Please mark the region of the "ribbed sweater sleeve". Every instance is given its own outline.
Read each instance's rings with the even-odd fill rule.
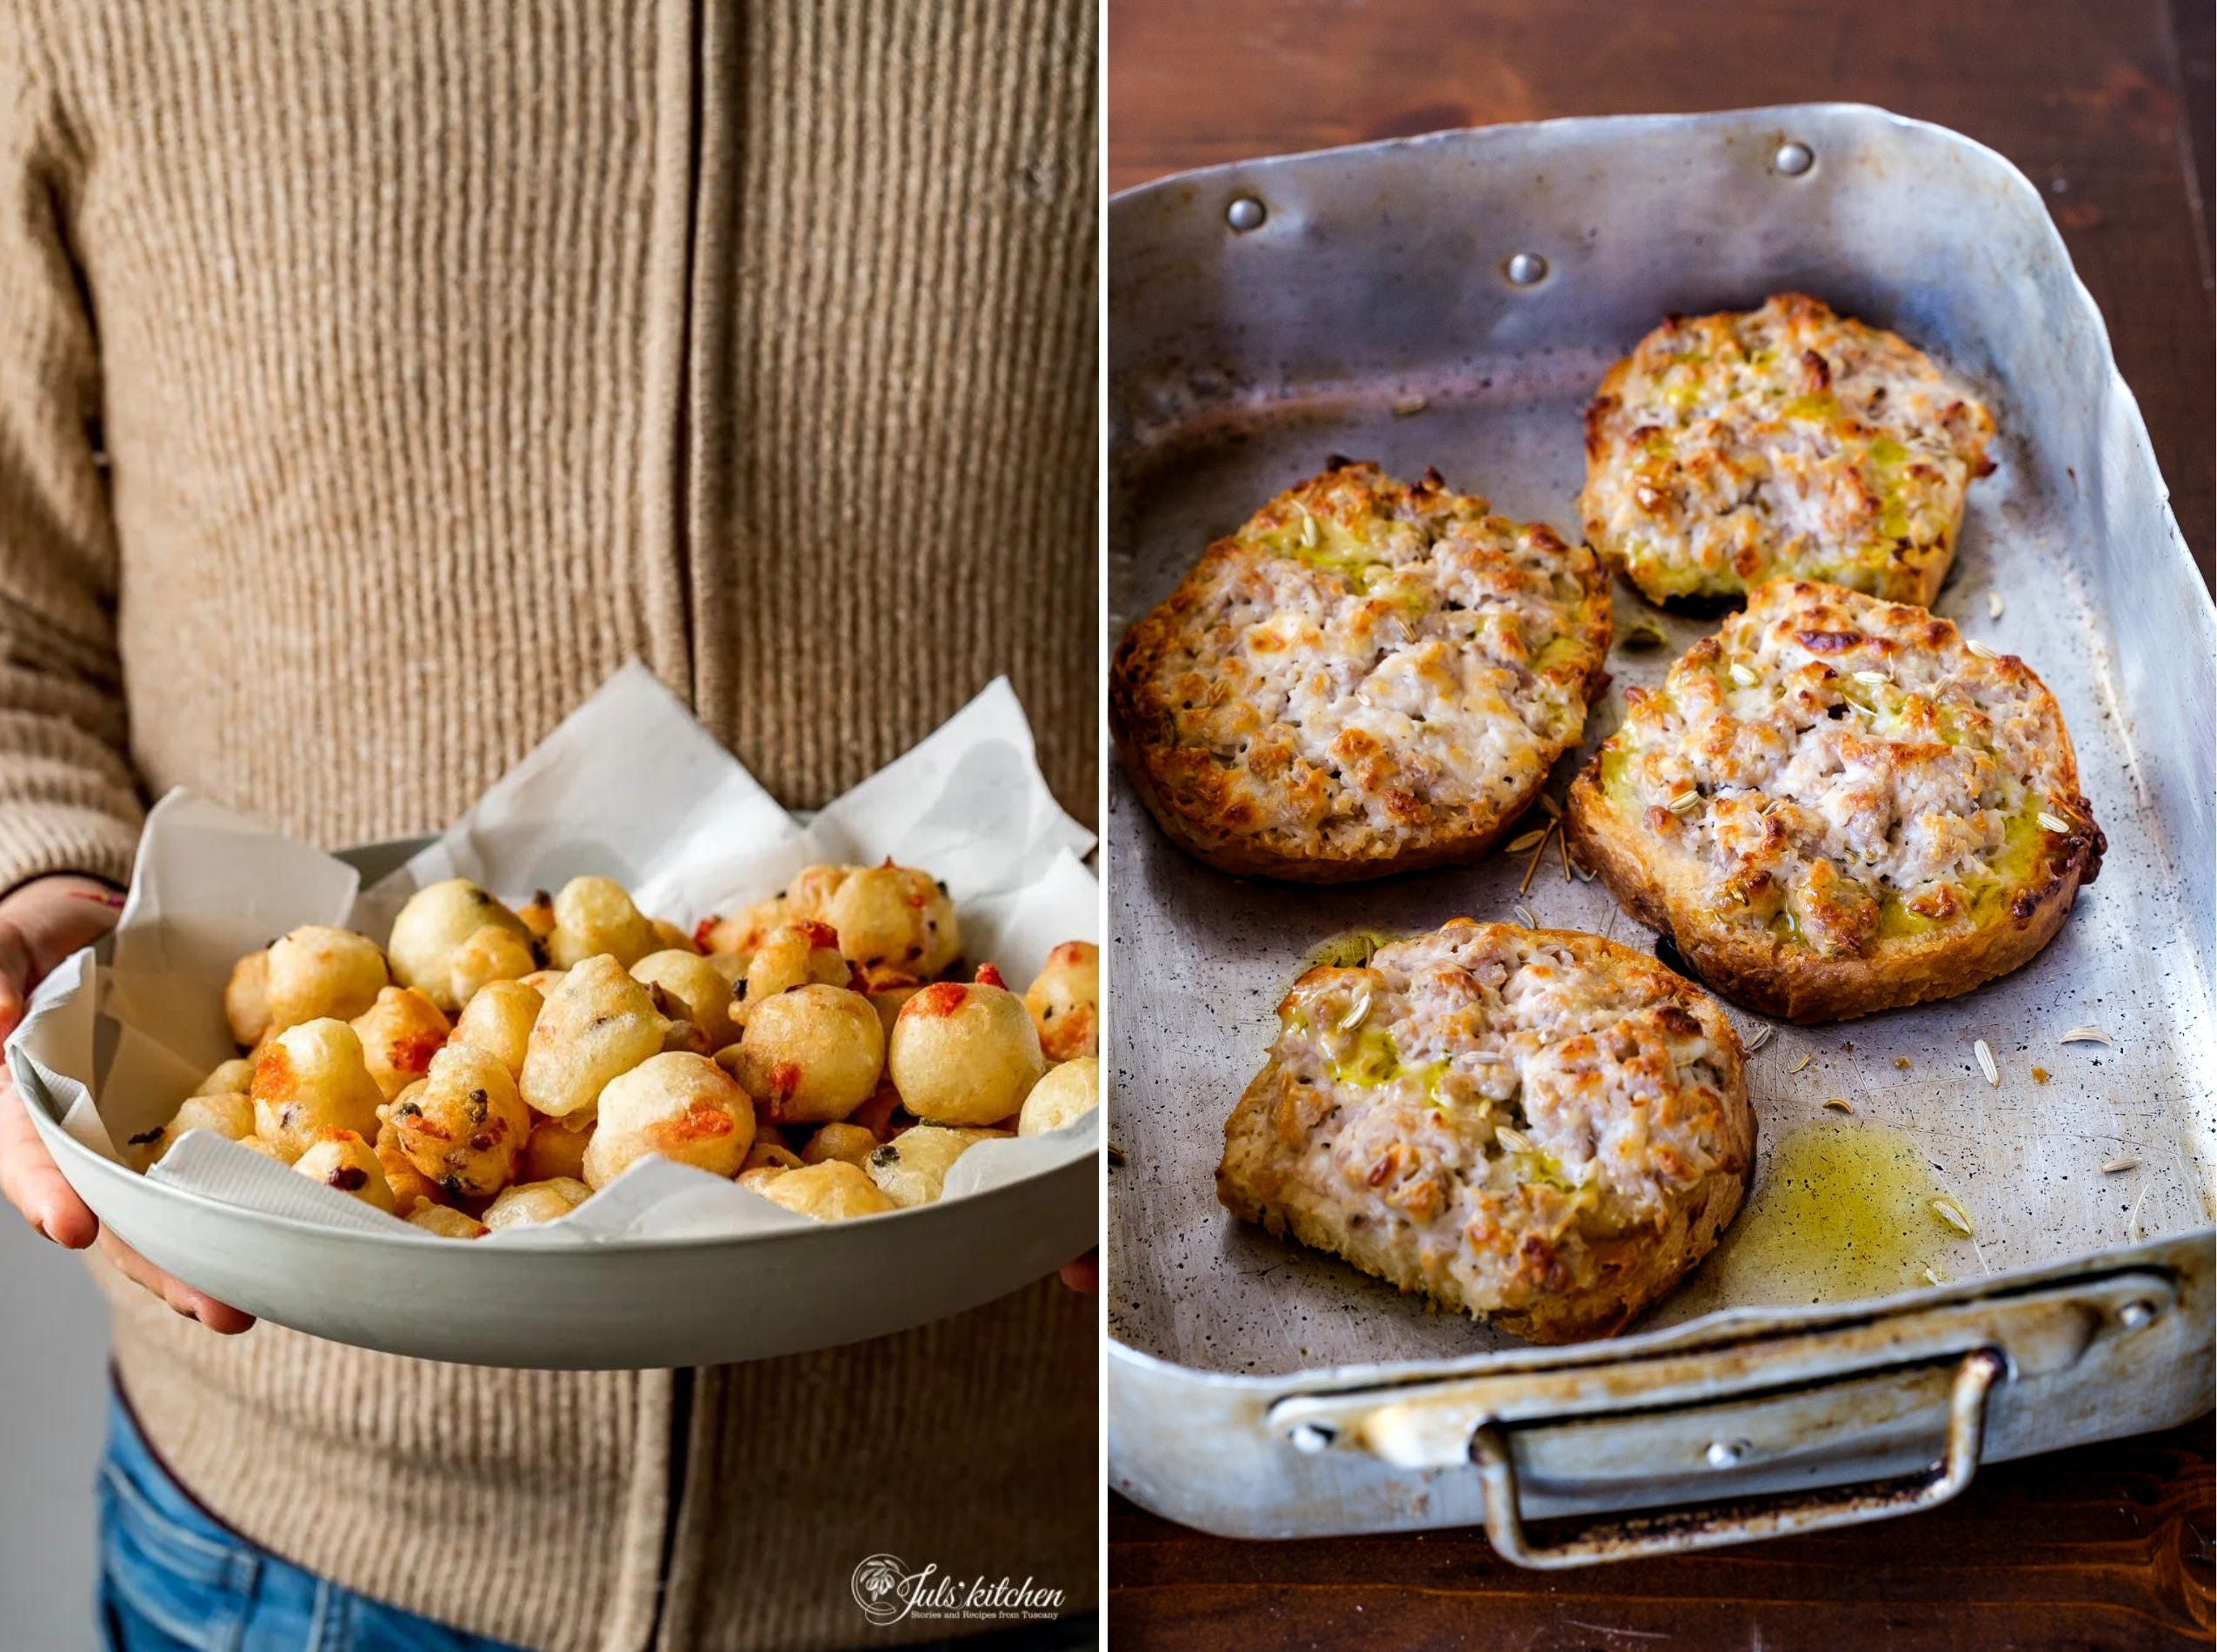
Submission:
[[[54,85],[40,59],[33,25],[13,7],[0,9],[0,891],[48,871],[79,870],[120,883],[127,879],[143,813],[126,749],[126,723],[116,636],[117,550],[97,450],[101,403],[97,350],[89,296],[70,252],[63,219],[77,166]]]

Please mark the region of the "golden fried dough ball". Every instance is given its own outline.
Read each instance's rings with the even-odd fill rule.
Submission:
[[[743,1010],[749,1015],[755,1006],[789,990],[810,983],[843,986],[849,981],[850,970],[838,949],[836,932],[827,924],[810,920],[784,924],[765,935],[746,969]]]
[[[412,1224],[440,1236],[466,1240],[482,1237],[489,1230],[486,1225],[459,1209],[431,1203],[419,1204],[405,1218]]]
[[[818,1122],[842,1120],[873,1093],[884,1063],[884,1034],[876,1013],[863,996],[840,987],[809,983],[753,1004],[732,1066],[741,1082],[762,1105],[766,1117],[776,1122]]]
[[[546,889],[536,890],[530,902],[516,910],[518,917],[535,942],[543,946],[550,938],[556,925],[553,895]]]
[[[581,1129],[571,1129],[566,1121],[541,1117],[534,1122],[517,1166],[516,1179],[523,1183],[562,1179],[583,1180],[584,1156],[596,1128],[590,1124]]]
[[[765,1169],[780,1170],[801,1168],[806,1162],[765,1129],[752,1142],[742,1164],[742,1175]]]
[[[250,1092],[256,1112],[256,1133],[271,1145],[286,1162],[290,1163],[324,1130],[349,1129],[367,1141],[376,1136],[383,1095],[368,1069],[360,1038],[346,1021],[326,1017],[298,1024],[276,1034],[256,1055]]]
[[[538,990],[517,979],[490,982],[471,996],[454,1024],[451,1041],[466,1043],[496,1056],[519,1079],[528,1049],[529,1034],[544,1004]]]
[[[806,868],[796,876],[781,896],[785,903],[788,921],[828,921],[829,904],[841,885],[856,869],[842,865],[821,864]]]
[[[142,1171],[162,1160],[183,1134],[191,1129],[207,1129],[236,1142],[254,1134],[256,1120],[250,1096],[240,1092],[196,1093],[185,1100],[166,1124],[130,1137],[126,1144],[130,1162]]]
[[[677,951],[699,956],[702,949],[693,936],[674,923],[662,918],[653,918],[649,920],[656,937],[659,949]]]
[[[544,999],[564,977],[567,972],[561,969],[548,969],[535,971],[521,978],[522,983],[531,988]]]
[[[393,1116],[396,1107],[413,1102],[419,1103],[426,1084],[420,1080],[381,1111],[379,1128],[372,1146],[394,1197],[396,1213],[406,1217],[422,1204],[440,1202],[445,1196],[443,1189],[416,1167],[405,1152]]]
[[[881,1024],[889,1037],[900,1009],[925,983],[916,976],[884,966],[853,965],[849,986],[865,994],[879,1015]]]
[[[729,916],[704,921],[697,929],[693,938],[698,949],[708,954],[728,954],[738,956],[740,972],[769,932],[788,922],[790,916],[787,897],[781,896],[752,903]]]
[[[451,1199],[478,1197],[495,1193],[510,1181],[532,1122],[509,1070],[497,1056],[470,1045],[450,1043],[434,1056],[423,1089],[396,1101],[389,1112],[402,1149],[412,1164]]]
[[[879,1144],[877,1136],[866,1127],[843,1122],[834,1122],[822,1125],[804,1145],[801,1156],[804,1162],[812,1164],[836,1159],[862,1166]]]
[[[689,1053],[659,1054],[609,1082],[601,1095],[597,1125],[584,1157],[585,1180],[595,1189],[604,1187],[639,1158],[657,1156],[695,1166],[722,1176],[733,1176],[742,1167],[756,1132],[753,1105],[745,1091],[711,1060]]]
[[[356,933],[327,926],[308,925],[294,929],[273,943],[268,953],[266,991],[270,1029],[276,1031],[323,1016],[349,1021],[369,1009],[388,981],[385,959],[374,943]]]
[[[877,1086],[869,1098],[842,1121],[867,1129],[882,1143],[895,1133],[895,1117],[902,1110],[899,1095],[889,1078],[882,1075]]]
[[[893,865],[889,861],[881,867],[856,869],[841,882],[825,903],[823,917],[836,931],[840,952],[850,962],[864,966],[886,966],[929,979],[945,969],[959,956],[962,937],[953,906],[945,890],[924,871]]]
[[[385,1099],[391,1099],[426,1075],[433,1055],[447,1042],[450,1029],[446,1017],[427,996],[413,989],[386,987],[380,991],[373,1005],[350,1023],[363,1043],[366,1064]]]
[[[270,1014],[268,994],[269,954],[266,949],[243,955],[234,965],[224,991],[224,1010],[234,1041],[245,1049],[258,1044],[270,1029]]]
[[[662,945],[650,921],[643,917],[622,886],[605,877],[583,876],[572,879],[554,898],[555,928],[546,944],[549,960],[555,966],[567,969],[595,956],[611,955],[626,969]]]
[[[1100,1099],[1100,1069],[1097,1056],[1082,1056],[1054,1066],[1033,1088],[1024,1102],[1019,1116],[1017,1134],[1027,1136],[1049,1133],[1078,1119],[1098,1107]]]
[[[738,1185],[760,1192],[767,1183],[788,1173],[789,1167],[764,1165],[743,1168],[735,1179]]]
[[[884,1213],[898,1208],[859,1168],[842,1160],[832,1160],[756,1180],[749,1185],[763,1196],[788,1209],[819,1221],[834,1221]]]
[[[523,1099],[536,1111],[555,1118],[589,1115],[605,1084],[662,1051],[667,1026],[644,985],[632,978],[616,956],[604,954],[585,959],[569,970],[549,994],[529,1036],[520,1080]]]
[[[241,1138],[238,1143],[241,1147],[283,1163],[290,1162],[279,1147],[263,1138],[257,1134]]]
[[[734,1001],[732,986],[707,959],[687,949],[664,949],[649,955],[630,967],[630,974],[640,982],[660,989],[673,1000],[676,1011],[699,1029],[707,1039],[709,1054],[737,1040],[738,1029],[730,1018]]]
[[[477,992],[493,982],[518,980],[535,972],[539,963],[528,940],[504,925],[489,924],[479,929],[454,949],[449,957],[449,991],[456,1003],[465,1008]]]
[[[204,1078],[194,1092],[196,1096],[248,1091],[251,1083],[253,1061],[243,1056],[221,1063]]]
[[[516,1185],[503,1190],[483,1213],[483,1222],[489,1231],[518,1225],[534,1225],[552,1222],[568,1215],[591,1196],[593,1189],[575,1179],[566,1177]]]
[[[1024,996],[1044,1054],[1050,1062],[1063,1062],[1099,1054],[1099,948],[1089,943],[1071,940],[1055,948]]]
[[[1014,1115],[1047,1068],[1031,1018],[1022,1000],[990,978],[989,965],[975,983],[939,983],[922,989],[901,1009],[889,1042],[888,1070],[907,1110],[931,1123],[982,1126]]]
[[[449,1014],[462,1007],[453,992],[452,954],[488,926],[503,929],[528,945],[532,936],[523,920],[489,893],[468,879],[454,878],[430,884],[413,894],[395,918],[387,946],[395,978],[402,984],[420,990]]]
[[[909,1129],[873,1151],[863,1167],[874,1184],[895,1203],[904,1208],[935,1202],[941,1197],[946,1176],[956,1160],[980,1141],[1007,1136],[1007,1131],[921,1125]]]
[[[705,955],[705,959],[736,994],[745,978],[750,955],[744,955],[736,952],[712,952]]]
[[[293,1170],[389,1213],[395,1211],[394,1196],[374,1151],[360,1135],[351,1130],[332,1129],[318,1133],[293,1162]]]

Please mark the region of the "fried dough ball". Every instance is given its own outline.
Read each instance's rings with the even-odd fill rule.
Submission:
[[[785,901],[788,921],[828,921],[829,904],[839,888],[856,869],[842,865],[821,864],[806,868],[797,874],[781,897]]]
[[[835,1159],[758,1179],[750,1184],[761,1196],[786,1209],[819,1221],[836,1221],[889,1212],[899,1207],[858,1168],[846,1161]]]
[[[609,1082],[600,1096],[599,1121],[584,1156],[585,1180],[596,1189],[606,1186],[633,1162],[657,1155],[729,1178],[740,1169],[755,1136],[754,1109],[747,1093],[714,1062],[694,1054],[671,1053],[656,1056]]]
[[[466,1043],[496,1056],[510,1073],[520,1078],[527,1052],[530,1032],[544,1004],[538,990],[517,979],[490,982],[472,996],[454,1023],[451,1042]]]
[[[791,1167],[779,1166],[744,1167],[735,1179],[738,1185],[760,1192],[766,1184],[786,1174]]]
[[[395,1210],[394,1196],[374,1152],[362,1136],[352,1130],[333,1129],[322,1132],[293,1161],[292,1169],[389,1214]]]
[[[809,983],[753,1004],[732,1066],[742,1084],[760,1101],[769,1119],[779,1122],[822,1122],[842,1120],[873,1093],[884,1063],[884,1033],[875,1010],[862,995],[840,987]]]
[[[243,955],[234,965],[226,985],[223,1000],[226,1016],[234,1041],[243,1049],[257,1045],[270,1029],[270,1014],[268,994],[269,975],[269,955],[266,949]]]
[[[543,1224],[566,1216],[590,1197],[594,1189],[572,1178],[562,1177],[536,1182],[520,1184],[504,1189],[483,1212],[482,1219],[486,1229],[496,1230],[511,1226]]]
[[[704,958],[736,994],[745,979],[750,956],[734,952],[710,952]]]
[[[554,899],[555,928],[546,944],[549,960],[554,966],[567,969],[596,956],[609,955],[626,969],[662,946],[651,922],[642,916],[621,885],[606,877],[580,876],[566,884]]]
[[[256,1110],[256,1133],[269,1142],[285,1162],[291,1163],[320,1134],[331,1129],[350,1130],[366,1141],[376,1136],[383,1095],[367,1067],[360,1038],[347,1022],[325,1016],[283,1029],[256,1056],[250,1092]]]
[[[396,1213],[406,1216],[424,1203],[438,1203],[444,1196],[439,1186],[416,1166],[403,1148],[400,1134],[392,1116],[396,1107],[415,1102],[419,1104],[425,1084],[419,1080],[383,1110],[372,1147],[394,1196]]]
[[[1005,1137],[1008,1131],[921,1125],[904,1131],[871,1153],[864,1167],[870,1180],[895,1203],[904,1208],[935,1202],[942,1196],[945,1177],[955,1161],[980,1141]]]
[[[696,929],[693,938],[697,949],[709,955],[735,955],[742,975],[746,964],[769,932],[788,922],[790,916],[787,899],[783,895],[755,903],[730,915],[704,921]]]
[[[659,949],[678,951],[699,956],[702,950],[693,936],[674,923],[662,918],[651,918],[649,923],[656,936]]]
[[[546,889],[536,890],[530,902],[516,910],[518,917],[533,940],[543,946],[549,940],[556,926],[553,896]]]
[[[661,989],[673,1000],[676,1010],[700,1029],[708,1041],[708,1054],[735,1042],[739,1035],[729,1014],[734,1003],[731,985],[707,959],[687,949],[658,950],[638,961],[629,970],[634,978]]]
[[[751,1144],[741,1167],[742,1175],[762,1169],[783,1170],[800,1168],[807,1162],[795,1153],[769,1130],[764,1129]]]
[[[849,982],[851,971],[838,949],[836,932],[828,925],[812,920],[783,924],[765,936],[747,965],[743,1010],[750,1016],[754,1007],[789,990],[809,984],[843,986]]]
[[[1099,948],[1089,943],[1071,940],[1055,947],[1023,996],[1034,1023],[1044,1056],[1051,1062],[1063,1062],[1099,1054]]]
[[[925,872],[889,863],[882,866],[854,869],[841,882],[825,903],[823,917],[836,930],[842,956],[858,965],[892,967],[927,979],[944,970],[961,952],[961,936],[953,905],[946,891]]]
[[[918,976],[887,967],[853,965],[849,986],[863,993],[879,1014],[881,1024],[889,1038],[901,1007],[925,984]]]
[[[427,996],[413,989],[389,987],[381,989],[373,1005],[350,1023],[363,1043],[366,1064],[385,1099],[390,1100],[426,1075],[433,1055],[447,1042],[450,1029],[446,1017]]]
[[[842,1160],[862,1167],[879,1144],[877,1136],[863,1126],[835,1122],[820,1126],[804,1146],[800,1156],[805,1163],[819,1163],[829,1160]]]
[[[281,1163],[289,1162],[283,1152],[275,1144],[263,1138],[257,1134],[241,1138],[237,1145],[258,1155],[270,1157]]]
[[[889,1042],[888,1069],[907,1109],[930,1123],[984,1126],[1015,1114],[1046,1069],[1035,1029],[1022,1001],[1002,986],[991,983],[983,969],[974,983],[941,983],[926,987],[902,1007]]]
[[[541,1117],[533,1123],[516,1169],[516,1179],[523,1183],[562,1179],[583,1180],[584,1156],[596,1128],[589,1124],[583,1129],[572,1129],[565,1121]]]
[[[268,952],[266,991],[270,1030],[277,1031],[323,1016],[349,1021],[369,1009],[388,981],[385,958],[372,941],[352,932],[327,926],[306,925],[292,930],[272,944]]]
[[[410,1162],[452,1199],[479,1197],[494,1193],[510,1181],[532,1122],[509,1071],[497,1056],[470,1045],[451,1043],[434,1056],[423,1089],[396,1102],[389,1113],[402,1149]]]
[[[479,929],[453,949],[449,959],[449,991],[456,1004],[465,1008],[486,985],[497,981],[516,981],[533,973],[539,965],[529,942],[507,927],[489,923]]]
[[[643,984],[633,979],[615,956],[603,954],[581,961],[552,988],[530,1033],[520,1079],[523,1099],[537,1112],[556,1118],[589,1115],[607,1083],[662,1051],[667,1024]]]
[[[894,1121],[901,1108],[899,1095],[889,1077],[881,1076],[879,1082],[869,1098],[847,1116],[844,1122],[868,1129],[882,1143],[895,1133]]]
[[[197,1096],[248,1091],[251,1082],[253,1062],[250,1057],[240,1056],[221,1063],[205,1077],[193,1093]]]
[[[532,936],[522,919],[486,890],[467,879],[454,878],[430,884],[413,894],[395,918],[387,946],[394,975],[400,983],[424,993],[443,1011],[451,1014],[462,1006],[454,993],[453,954],[489,926],[506,930],[528,946]]]
[[[548,969],[535,971],[521,978],[522,984],[530,987],[544,999],[567,975],[566,970]]]
[[[1017,1134],[1025,1136],[1046,1134],[1071,1122],[1094,1110],[1100,1102],[1100,1069],[1097,1056],[1082,1056],[1054,1066],[1034,1087],[1025,1099],[1019,1116]]]
[[[430,1203],[418,1205],[405,1218],[412,1224],[440,1236],[464,1240],[473,1240],[483,1236],[489,1230],[485,1224],[454,1208]]]
[[[256,1120],[250,1096],[238,1092],[200,1092],[187,1098],[167,1123],[129,1138],[131,1162],[142,1171],[162,1160],[183,1134],[191,1129],[207,1129],[236,1142],[254,1135]]]

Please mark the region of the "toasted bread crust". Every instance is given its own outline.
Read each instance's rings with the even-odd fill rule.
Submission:
[[[1612,568],[1650,598],[1727,597],[1779,576],[1823,579],[1895,601],[1929,606],[1952,562],[1969,481],[1987,472],[1994,420],[1967,389],[1897,336],[1842,316],[1805,294],[1779,294],[1754,311],[1669,319],[1608,372],[1586,416],[1587,482],[1580,501],[1586,536]]]
[[[1405,487],[1369,464],[1342,463],[1271,501],[1235,535],[1216,543],[1169,597],[1128,631],[1111,664],[1108,716],[1119,753],[1138,795],[1172,840],[1225,872],[1315,883],[1350,881],[1468,861],[1486,853],[1536,796],[1555,758],[1579,743],[1588,707],[1604,684],[1609,623],[1606,575],[1589,551],[1565,545],[1550,530],[1490,516],[1483,500],[1451,492],[1435,475]]]
[[[1639,921],[1668,936],[1704,983],[1747,1008],[1803,1023],[1838,1020],[1959,995],[2026,963],[2057,933],[2079,888],[2096,877],[2106,843],[2079,786],[2072,746],[2052,695],[2018,659],[1974,654],[1947,620],[1829,586],[1781,581],[1751,593],[1747,610],[1676,662],[1660,693],[1628,693],[1626,722],[1573,782],[1564,816],[1571,849]]]
[[[1455,920],[1435,933],[1384,947],[1364,969],[1311,969],[1280,1006],[1281,1036],[1228,1121],[1217,1194],[1234,1215],[1341,1258],[1409,1292],[1543,1343],[1616,1334],[1705,1256],[1741,1203],[1755,1158],[1739,1040],[1715,1003],[1648,958],[1595,936]]]

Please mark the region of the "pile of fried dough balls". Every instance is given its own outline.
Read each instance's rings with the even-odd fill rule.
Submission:
[[[1083,941],[1061,944],[1021,998],[989,963],[955,981],[961,929],[948,893],[925,872],[888,863],[879,867],[812,866],[780,896],[685,933],[641,914],[624,889],[607,878],[583,876],[516,910],[461,878],[424,887],[397,914],[386,949],[349,930],[308,925],[237,961],[225,994],[225,1014],[243,1056],[219,1065],[166,1125],[130,1139],[143,1169],[190,1129],[210,1129],[435,1234],[462,1238],[563,1216],[640,1158],[657,1155],[736,1179],[785,1208],[823,1221],[879,1213],[935,1201],[955,1160],[981,1140],[1055,1130],[1099,1104],[1097,949]]]

